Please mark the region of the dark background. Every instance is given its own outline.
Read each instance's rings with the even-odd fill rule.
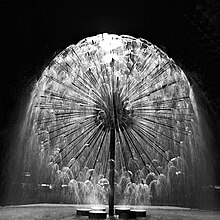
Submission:
[[[180,0],[160,1],[156,0],[152,1],[98,1],[94,0],[84,1],[79,0],[65,1],[15,1],[5,0],[0,2],[0,51],[1,57],[0,62],[1,66],[0,73],[0,161],[0,194],[4,193],[7,183],[8,169],[7,165],[10,158],[10,141],[15,125],[20,119],[22,110],[31,91],[31,86],[40,76],[43,69],[54,56],[71,44],[75,44],[84,38],[106,32],[118,34],[125,34],[146,39],[161,48],[171,57],[186,71],[190,81],[196,81],[205,101],[205,106],[211,116],[215,142],[214,154],[216,155],[216,184],[220,184],[219,175],[220,171],[219,154],[219,142],[220,96],[220,72],[220,4],[214,0],[184,1]]]

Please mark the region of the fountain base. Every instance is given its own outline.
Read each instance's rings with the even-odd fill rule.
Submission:
[[[76,215],[81,216],[86,216],[90,218],[88,219],[107,219],[107,218],[108,217],[108,219],[132,219],[146,218],[146,210],[136,209],[131,210],[129,207],[121,207],[115,208],[115,216],[108,216],[107,215],[107,212],[105,208],[103,207],[91,207],[93,208],[77,209],[76,210]]]
[[[144,218],[146,217],[146,210],[140,210],[136,209],[134,210],[130,210],[130,208],[126,207],[118,207],[120,208],[115,208],[115,213],[118,218],[119,216],[119,219],[129,219]]]
[[[146,210],[130,210],[130,215],[132,219],[139,218],[145,218],[146,216]]]
[[[115,214],[118,215],[121,213],[129,213],[130,212],[130,208],[128,207],[118,207],[116,208],[115,209]]]
[[[126,207],[117,207],[119,208],[115,208],[115,215],[119,217],[121,219],[129,219],[130,217],[130,208]]]
[[[81,216],[89,216],[89,212],[93,210],[91,209],[77,209],[76,211],[76,215]]]
[[[89,219],[106,219],[107,217],[107,212],[105,211],[95,210],[93,210],[89,212]]]

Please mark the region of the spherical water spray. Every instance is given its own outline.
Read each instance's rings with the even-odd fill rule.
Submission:
[[[114,204],[148,205],[153,204],[165,204],[189,206],[196,191],[196,186],[202,188],[204,183],[192,180],[199,171],[195,164],[200,160],[196,155],[202,156],[202,163],[204,160],[205,145],[202,141],[199,117],[193,91],[183,71],[160,49],[144,39],[138,39],[125,35],[102,34],[84,39],[77,44],[68,47],[54,58],[46,68],[35,85],[21,130],[18,145],[23,150],[19,176],[25,171],[31,172],[32,183],[37,187],[45,183],[49,184],[51,192],[50,196],[58,195],[58,198],[64,198],[62,202],[102,204],[109,204],[109,214],[114,215]]]

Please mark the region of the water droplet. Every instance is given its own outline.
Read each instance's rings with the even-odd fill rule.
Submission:
[[[86,148],[89,147],[89,144],[86,144],[82,147]]]

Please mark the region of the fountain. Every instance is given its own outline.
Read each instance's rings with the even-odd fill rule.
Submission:
[[[36,202],[55,202],[100,205],[109,205],[109,216],[119,215],[127,212],[122,208],[115,209],[114,205],[169,205],[193,207],[197,206],[207,198],[204,189],[211,184],[212,180],[209,143],[204,132],[205,121],[199,108],[197,98],[184,72],[160,49],[144,39],[139,39],[125,35],[101,34],[96,36],[84,39],[75,45],[71,45],[55,57],[44,70],[39,80],[35,83],[26,112],[25,118],[19,128],[20,132],[15,151],[18,152],[14,161],[16,177],[11,179],[12,185],[19,182],[22,186],[24,203],[29,201]],[[106,210],[78,209],[77,215],[90,215],[92,219],[99,212],[106,218]],[[146,217],[146,209],[134,210],[129,208],[129,213],[137,217]],[[22,176],[24,172],[29,173],[29,185],[24,181]]]

